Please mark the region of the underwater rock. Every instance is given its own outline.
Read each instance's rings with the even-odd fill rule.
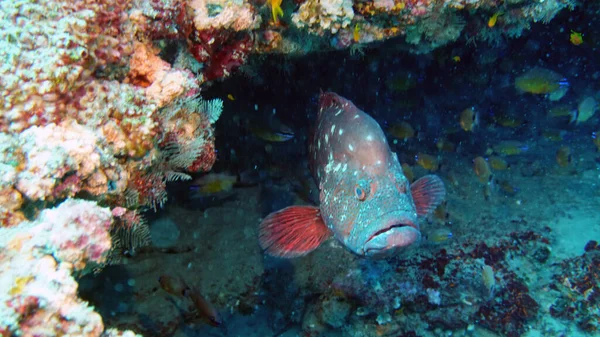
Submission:
[[[352,309],[352,305],[343,298],[337,297],[326,297],[321,303],[321,317],[322,321],[333,328],[340,328],[345,324]]]
[[[150,229],[150,233],[152,245],[161,248],[165,248],[173,246],[177,241],[179,237],[180,233],[179,229],[177,225],[171,218],[167,216],[163,216],[153,221],[149,225]]]

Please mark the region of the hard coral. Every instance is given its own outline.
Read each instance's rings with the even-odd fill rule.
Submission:
[[[188,4],[192,11],[193,22],[194,26],[197,31],[212,30],[217,30],[246,31],[255,29],[259,27],[261,22],[260,16],[256,15],[254,8],[251,4],[243,1],[238,2],[218,0],[191,0]]]
[[[30,337],[37,336],[77,335],[82,336],[100,336],[104,328],[101,317],[85,302],[77,298],[77,283],[71,275],[74,271],[82,271],[88,262],[104,263],[111,242],[107,231],[112,222],[112,215],[109,209],[99,207],[93,202],[74,200],[68,200],[55,209],[44,211],[35,222],[25,222],[14,228],[0,228],[0,263],[4,266],[0,272],[0,284],[7,292],[0,292],[0,330],[10,334]]]
[[[115,172],[113,159],[104,155],[98,147],[101,141],[98,134],[90,129],[73,122],[65,122],[60,125],[50,124],[43,127],[31,127],[16,138],[16,145],[24,155],[23,165],[18,169],[14,186],[23,195],[32,200],[58,199],[73,196],[81,190],[94,194],[101,194],[109,191],[108,181],[112,180],[116,182],[119,178],[118,172]]]
[[[326,1],[308,0],[300,6],[298,12],[292,15],[292,20],[295,25],[300,28],[306,28],[311,32],[320,35],[327,34],[336,34],[341,28],[345,28],[349,26],[354,17],[354,12],[352,7],[353,3],[349,0],[332,0]]]
[[[203,73],[207,81],[228,77],[233,71],[245,63],[248,55],[253,49],[254,41],[251,35],[244,33],[238,33],[230,31],[221,31],[214,29],[209,29],[195,32],[190,51],[197,61],[205,64]]]
[[[134,84],[146,88],[146,94],[149,100],[156,102],[160,108],[176,99],[176,98],[184,95],[197,93],[199,90],[198,84],[191,72],[186,70],[172,69],[171,65],[158,57],[159,50],[151,46],[138,42],[134,46],[134,53],[130,61],[130,66],[129,79]]]
[[[24,1],[3,1],[0,13],[0,20],[5,22],[4,27],[11,27],[0,30],[0,54],[4,61],[0,67],[0,85],[2,92],[0,106],[0,131],[18,132],[30,126],[44,124],[57,121],[63,116],[61,109],[70,96],[84,86],[91,77],[94,70],[106,64],[119,62],[131,52],[131,37],[127,31],[125,10],[129,1],[56,1],[45,0],[36,2]]]

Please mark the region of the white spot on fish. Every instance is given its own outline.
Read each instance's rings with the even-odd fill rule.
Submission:
[[[342,130],[340,127],[338,135],[339,133],[340,137],[343,133],[343,128]]]
[[[328,143],[329,137],[328,139],[328,134],[325,134],[325,142]]]
[[[354,151],[354,148],[352,144],[348,144],[348,147],[350,151]]]
[[[337,116],[343,112],[342,108],[341,110],[340,108],[335,114],[335,116]]]
[[[319,138],[317,145],[317,148],[320,149],[321,147],[321,143]]]
[[[357,113],[354,117],[354,119],[356,119],[360,117]]]
[[[335,124],[333,124],[330,131],[331,131],[332,136],[333,135],[336,127]]]
[[[349,165],[345,164],[344,165],[342,169],[342,172],[345,172],[347,170],[348,166]]]
[[[368,141],[372,141],[373,140],[373,136],[370,134],[368,135],[367,135],[365,139]]]
[[[379,159],[376,163],[376,165],[380,165],[382,163]]]

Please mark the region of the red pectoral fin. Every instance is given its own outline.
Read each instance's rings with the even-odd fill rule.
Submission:
[[[324,223],[320,215],[319,208],[310,206],[292,206],[270,214],[261,222],[259,230],[259,242],[261,247],[270,255],[278,257],[289,258],[305,255],[317,248],[320,244],[331,236],[331,232]]]
[[[429,214],[434,211],[437,206],[442,202],[445,197],[445,188],[442,180],[438,176],[432,175],[427,175],[414,182],[411,186],[411,192],[416,208],[418,216],[423,216]]]

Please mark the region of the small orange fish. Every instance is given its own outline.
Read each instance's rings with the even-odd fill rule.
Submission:
[[[495,170],[500,171],[506,170],[510,168],[510,164],[508,164],[506,160],[498,156],[492,156],[488,158],[488,163],[490,164],[491,168]]]
[[[516,187],[506,180],[502,180],[500,181],[496,181],[497,185],[504,194],[508,196],[512,196],[516,195],[519,191],[519,188]]]
[[[583,42],[583,35],[582,33],[571,30],[570,38],[570,42],[574,45],[578,46],[582,44]]]
[[[444,138],[439,138],[436,142],[436,147],[437,147],[439,151],[450,152],[454,152],[456,148],[455,144]]]
[[[478,115],[474,110],[473,108],[468,108],[464,110],[463,110],[460,115],[460,125],[463,130],[468,132],[472,132],[475,127],[477,126],[478,122]]]
[[[203,296],[200,293],[196,288],[187,288],[184,292],[184,296],[188,298],[193,302],[195,307],[197,311],[203,319],[207,321],[207,323],[213,326],[220,326],[223,322],[221,317],[212,304]]]
[[[473,167],[475,173],[479,179],[480,183],[486,183],[490,182],[492,177],[492,173],[490,168],[486,160],[482,157],[476,157],[473,161],[474,166]]]
[[[447,203],[448,202],[444,201],[435,209],[433,214],[434,218],[435,218],[441,221],[446,221],[448,220],[450,215],[449,214],[447,211]]]
[[[181,279],[166,275],[161,275],[158,280],[160,285],[163,290],[172,295],[179,296],[183,296],[184,292],[187,288],[186,284]]]
[[[401,166],[404,174],[408,181],[411,183],[415,180],[415,176],[413,171],[410,165],[403,163]]]
[[[426,154],[422,153],[420,153],[415,156],[415,159],[416,163],[425,169],[429,171],[437,171],[441,166],[437,158],[431,155]]]
[[[228,94],[227,97],[230,101],[235,101],[235,97],[231,94]]]
[[[388,133],[395,137],[396,138],[406,141],[406,140],[414,137],[416,133],[414,129],[409,123],[403,121],[399,123],[392,126],[388,129]]]
[[[556,160],[559,166],[562,167],[566,167],[570,165],[572,158],[571,153],[571,149],[567,146],[561,146],[557,151],[556,156]]]

